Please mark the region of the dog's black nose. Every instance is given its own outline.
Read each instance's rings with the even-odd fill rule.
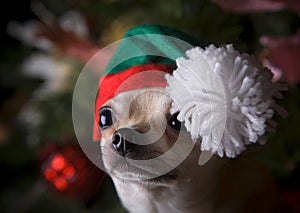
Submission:
[[[133,138],[130,134],[130,129],[122,129],[115,131],[115,132],[112,137],[112,146],[115,151],[119,154],[123,156],[125,156],[133,150],[136,145],[134,143],[130,142]]]

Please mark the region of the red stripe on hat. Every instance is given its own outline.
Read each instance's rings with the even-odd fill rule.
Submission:
[[[93,140],[97,142],[101,140],[101,135],[98,124],[99,119],[99,115],[98,113],[101,107],[109,100],[115,96],[122,92],[147,87],[167,87],[165,76],[162,72],[170,73],[174,70],[174,66],[170,65],[160,64],[144,64],[142,65],[135,66],[121,72],[114,74],[109,74],[101,78],[99,83],[98,92],[95,105],[95,115],[93,135]]]

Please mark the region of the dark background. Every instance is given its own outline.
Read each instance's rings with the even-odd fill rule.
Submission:
[[[100,174],[101,178],[92,182],[92,177],[98,177],[98,170],[89,165],[89,173],[86,177],[86,185],[92,188],[88,198],[79,192],[88,187],[79,185],[79,191],[74,191],[68,194],[60,192],[54,189],[41,173],[42,167],[51,154],[61,153],[65,146],[78,146],[74,133],[71,118],[72,88],[84,64],[80,62],[66,60],[64,54],[51,52],[46,54],[65,63],[73,69],[72,75],[66,83],[71,85],[68,89],[45,97],[41,100],[34,98],[33,93],[47,80],[22,74],[22,64],[31,54],[45,52],[24,44],[20,41],[8,35],[6,31],[7,23],[13,19],[22,23],[30,19],[38,19],[30,9],[30,1],[26,0],[18,1],[9,0],[1,8],[0,96],[0,166],[1,170],[0,181],[0,212],[124,212],[114,190],[110,180],[105,175]],[[231,43],[239,50],[253,54],[260,59],[268,50],[259,43],[259,38],[263,35],[286,37],[295,34],[300,25],[298,11],[287,9],[277,11],[261,12],[256,11],[238,14],[229,10],[225,10],[209,0],[198,1],[194,0],[174,0],[168,3],[159,1],[131,0],[120,1],[110,0],[44,0],[43,3],[57,18],[72,8],[79,11],[86,19],[90,28],[90,40],[96,44],[106,45],[122,37],[124,32],[131,27],[144,23],[155,23],[168,25],[186,32],[194,36],[219,45]],[[268,142],[264,147],[257,159],[267,166],[273,174],[279,189],[291,207],[297,205],[299,209],[300,177],[300,111],[300,92],[299,85],[289,85],[289,91],[281,105],[287,109],[290,115],[288,119],[276,118],[279,124],[274,134],[267,134]],[[45,121],[36,126],[31,126],[18,116],[28,104],[45,117]],[[74,148],[77,157],[83,153]]]

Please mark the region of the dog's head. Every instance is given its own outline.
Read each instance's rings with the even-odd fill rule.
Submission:
[[[176,67],[176,57],[184,56],[185,51],[196,45],[205,45],[196,39],[184,33],[165,26],[155,25],[142,25],[129,30],[125,34],[114,55],[104,71],[100,83],[96,102],[94,132],[94,141],[101,141],[102,159],[105,171],[114,177],[133,180],[141,180],[156,179],[160,177],[174,179],[178,173],[178,167],[186,157],[190,155],[195,146],[189,134],[184,130],[184,126],[177,119],[177,114],[170,114],[171,98],[165,91],[167,84],[166,73],[172,74]],[[197,165],[197,159],[193,162]],[[196,151],[200,152],[199,146]]]
[[[194,144],[191,139],[189,134],[185,131],[184,126],[177,119],[177,114],[170,115],[169,111],[171,104],[171,99],[166,93],[163,87],[152,87],[127,91],[121,93],[104,103],[99,111],[99,125],[102,137],[101,142],[102,160],[106,170],[111,176],[122,179],[128,179],[132,181],[163,183],[174,180],[183,172],[178,165],[189,156]],[[190,163],[197,165],[196,157]],[[186,164],[183,168],[187,168]]]

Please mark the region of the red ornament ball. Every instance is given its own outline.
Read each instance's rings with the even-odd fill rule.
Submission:
[[[80,197],[87,199],[91,199],[98,191],[102,181],[106,174],[96,166],[89,160],[81,149],[79,145],[70,144],[58,145],[54,143],[50,143],[39,152],[40,164],[40,169],[43,177],[51,189],[63,194]]]

